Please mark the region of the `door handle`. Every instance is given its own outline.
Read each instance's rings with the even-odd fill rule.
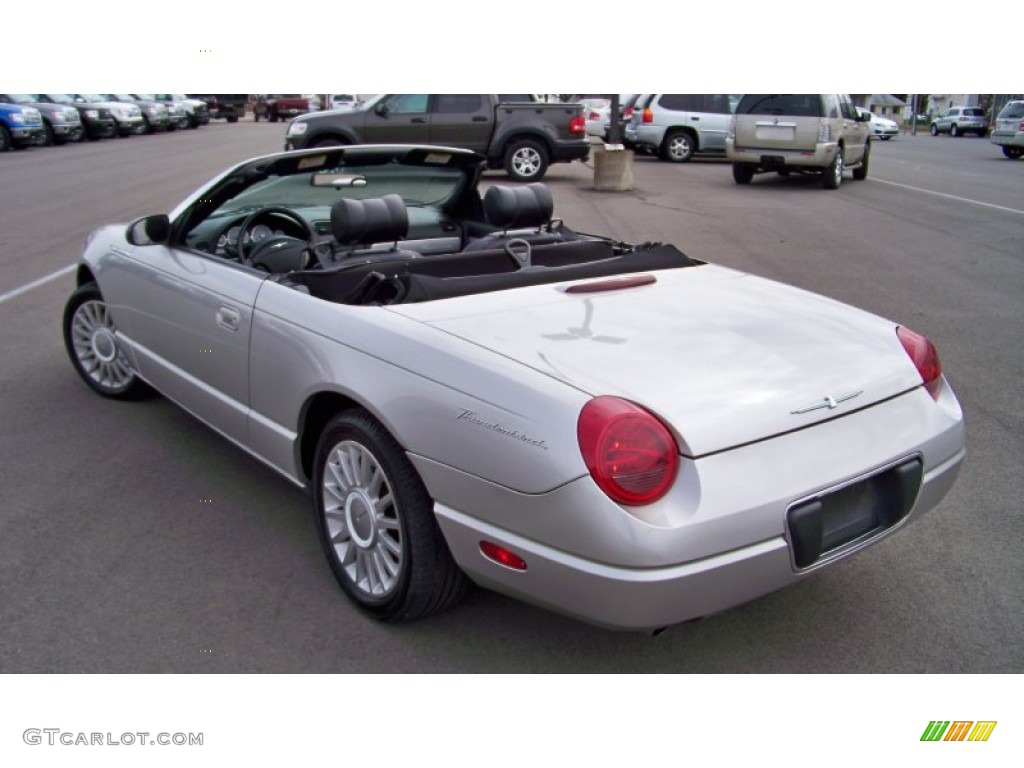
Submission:
[[[411,119],[412,124],[413,123],[418,123],[422,124],[427,122],[427,119],[425,118],[416,117]]]
[[[240,314],[237,309],[223,304],[217,311],[216,318],[217,324],[233,332],[238,330],[240,325]]]
[[[484,116],[481,116],[477,115],[479,116],[475,116],[470,120],[473,122],[487,122],[488,118]]]

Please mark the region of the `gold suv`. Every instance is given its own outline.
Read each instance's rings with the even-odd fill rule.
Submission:
[[[853,178],[860,180],[867,177],[870,151],[870,117],[859,114],[847,94],[747,94],[742,97],[732,118],[726,142],[727,157],[732,163],[734,180],[739,184],[749,184],[756,173],[775,171],[783,175],[794,172],[820,174],[825,189],[836,189],[841,185],[845,168],[853,168]]]

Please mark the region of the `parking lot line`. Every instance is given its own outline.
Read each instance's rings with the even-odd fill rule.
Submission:
[[[874,181],[885,184],[941,197],[953,200],[986,207],[1007,212],[1024,215],[1024,210],[1021,210],[983,202],[971,199],[925,189],[895,182],[883,180],[876,177]]]
[[[0,295],[0,305],[6,301],[43,285],[67,274],[75,270],[78,265],[72,264],[64,268],[24,285],[4,293]]]

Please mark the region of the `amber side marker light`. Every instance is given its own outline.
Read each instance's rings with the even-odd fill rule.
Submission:
[[[485,557],[501,565],[517,571],[527,571],[527,562],[518,555],[505,548],[491,542],[485,541],[480,541],[480,550]]]

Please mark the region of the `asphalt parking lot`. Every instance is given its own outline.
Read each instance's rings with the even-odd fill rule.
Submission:
[[[1024,409],[1019,398],[1024,372],[1024,162],[1007,160],[987,139],[919,136],[874,143],[870,178],[828,192],[814,178],[759,176],[749,188],[734,185],[727,163],[713,158],[677,165],[636,157],[634,191],[623,193],[595,192],[587,164],[553,165],[547,177],[559,217],[576,229],[635,241],[670,241],[692,256],[794,284],[889,317],[931,337],[964,408],[968,427],[968,458],[953,493],[929,516],[890,539],[792,588],[654,637],[600,630],[481,590],[454,610],[418,624],[393,627],[369,622],[343,598],[318,548],[308,499],[296,489],[163,399],[126,404],[101,400],[76,378],[62,348],[60,316],[74,279],[67,270],[92,226],[165,211],[231,162],[282,148],[284,125],[215,122],[196,131],[8,153],[0,158],[0,326],[2,342],[0,462],[0,673],[41,672],[395,672],[1018,673],[1024,670],[1024,570],[1020,554],[1024,481]]]

